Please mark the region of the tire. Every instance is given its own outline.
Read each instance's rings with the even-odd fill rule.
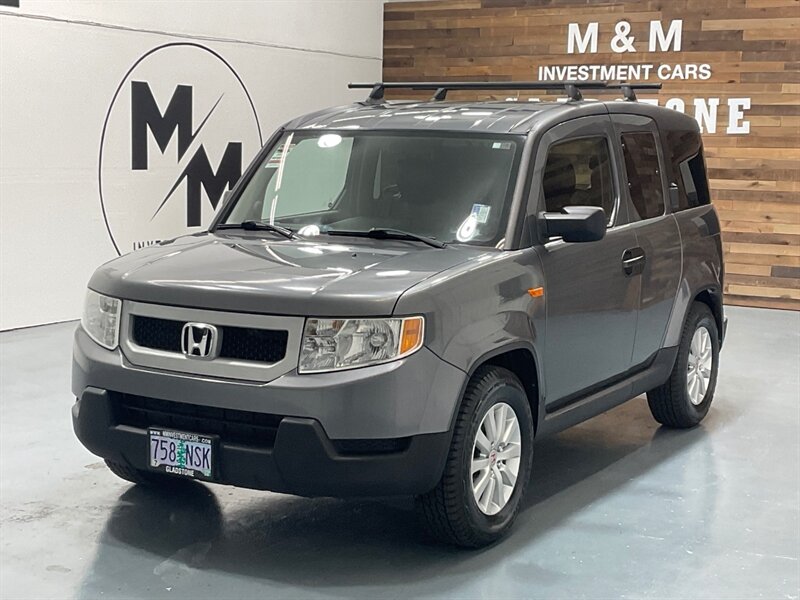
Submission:
[[[654,418],[663,425],[675,428],[691,428],[700,423],[708,412],[713,399],[717,379],[719,356],[719,338],[717,324],[711,311],[706,304],[695,302],[691,306],[684,325],[674,367],[668,381],[647,393],[648,404]],[[693,347],[693,340],[703,339],[702,328],[706,331],[710,345],[711,366],[707,382],[701,382],[691,374],[697,372],[703,373],[707,369],[698,369],[697,354]],[[693,387],[693,381],[697,383],[697,387]]]
[[[153,487],[162,487],[177,486],[187,481],[179,477],[175,477],[138,469],[116,462],[107,459],[103,459],[110,471],[122,479],[135,484]]]
[[[442,478],[434,489],[417,499],[417,506],[426,526],[437,540],[464,547],[477,548],[491,544],[505,535],[513,524],[530,477],[534,434],[530,403],[522,385],[514,374],[503,368],[492,366],[479,367],[472,377],[463,396]],[[508,441],[483,453],[476,440],[480,429],[491,426],[488,415],[492,410],[491,425],[495,417],[503,419],[507,426],[496,439]],[[475,473],[475,483],[485,485],[483,494],[480,498],[485,504],[481,507],[473,489],[473,458],[485,467]],[[512,492],[508,491],[515,465],[518,469]],[[482,436],[480,446],[485,447],[491,435]],[[513,410],[519,430],[514,427],[509,408]],[[519,450],[518,460],[512,456],[518,452],[514,448]],[[504,485],[498,488],[497,481],[502,481]],[[488,475],[495,483],[485,480]]]

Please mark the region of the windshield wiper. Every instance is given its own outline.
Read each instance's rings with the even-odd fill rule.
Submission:
[[[444,248],[446,243],[431,237],[421,235],[393,228],[372,228],[367,231],[329,230],[323,232],[330,235],[365,237],[376,239],[402,239],[422,242],[430,246],[437,248]]]
[[[293,230],[289,228],[272,224],[267,222],[251,220],[248,220],[241,223],[227,223],[219,224],[215,229],[242,229],[250,231],[261,230],[273,232],[278,234],[288,239],[294,239],[296,236]]]

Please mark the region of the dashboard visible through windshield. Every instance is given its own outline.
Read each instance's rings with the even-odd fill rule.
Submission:
[[[301,235],[316,235],[340,231],[398,230],[444,242],[500,246],[503,239],[521,152],[522,138],[505,135],[498,136],[436,133],[382,133],[351,131],[303,131],[285,133],[264,159],[248,182],[224,221],[228,226],[245,222],[265,223],[286,228]]]

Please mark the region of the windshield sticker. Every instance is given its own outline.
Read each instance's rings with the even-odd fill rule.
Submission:
[[[275,168],[279,167],[282,159],[284,144],[282,144],[274,153],[267,162],[264,168]],[[290,142],[289,148],[289,152],[295,148],[297,144],[296,143],[292,144]]]
[[[470,216],[472,218],[477,222],[475,223],[485,224],[488,219],[490,211],[490,206],[482,204],[473,204]]]
[[[510,142],[494,142],[492,145],[492,149],[496,149],[507,150],[512,148],[512,143]]]
[[[461,242],[468,242],[473,238],[477,230],[478,221],[470,214],[463,222],[457,230],[457,240]]]

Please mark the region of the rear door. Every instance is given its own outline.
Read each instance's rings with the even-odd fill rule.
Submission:
[[[665,164],[658,128],[653,120],[643,115],[613,114],[612,118],[623,177],[623,200],[627,205],[632,230],[636,237],[636,248],[631,255],[626,257],[641,275],[638,324],[633,350],[632,363],[633,367],[645,365],[661,347],[681,277],[682,262],[680,233],[674,217],[670,212]]]
[[[532,210],[558,212],[564,206],[590,205],[603,207],[609,220],[609,231],[601,241],[570,244],[559,238],[544,240],[537,246],[545,277],[546,324],[544,358],[545,401],[549,412],[566,405],[624,373],[630,368],[639,298],[639,277],[624,268],[623,255],[637,244],[635,233],[626,223],[625,207],[621,205],[617,165],[614,160],[613,139],[614,134],[610,118],[606,115],[574,119],[553,128],[544,134],[536,154],[532,191]]]

